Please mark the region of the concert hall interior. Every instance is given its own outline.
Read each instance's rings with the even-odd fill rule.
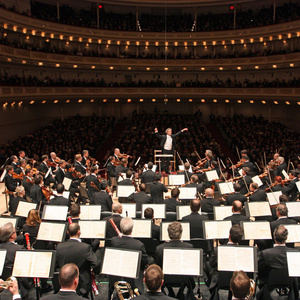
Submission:
[[[0,295],[0,299],[133,299],[275,299],[280,296],[299,300],[300,251],[300,3],[296,0],[151,0],[0,0]]]

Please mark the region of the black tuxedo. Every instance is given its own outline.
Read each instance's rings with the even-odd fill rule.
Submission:
[[[226,200],[225,205],[232,206],[232,204],[235,200],[239,200],[243,205],[244,207],[244,203],[247,201],[247,197],[246,197],[242,194],[238,192],[234,192],[236,193],[227,196]]]
[[[283,163],[277,166],[277,176],[281,176],[283,180],[284,178],[285,180],[285,177],[282,172],[283,170],[287,171],[287,165],[284,161]]]
[[[155,172],[152,171],[152,170],[148,170],[144,172],[143,172],[141,176],[141,179],[142,183],[152,183],[154,182]]]
[[[126,167],[121,165],[117,165],[115,169],[116,179],[118,179],[119,173],[127,173],[125,172],[129,169]]]
[[[94,193],[93,197],[91,200],[90,204],[101,205],[101,211],[112,211],[112,199],[111,197],[106,191],[102,190],[99,192]]]
[[[69,199],[66,198],[62,196],[57,196],[53,198],[49,201],[49,205],[55,205],[68,206],[68,207],[70,206],[70,202]]]
[[[249,197],[249,202],[265,201],[267,200],[267,196],[265,191],[260,189],[258,189],[250,196]]]
[[[176,207],[178,206],[182,206],[183,204],[184,203],[180,202],[173,198],[167,198],[169,199],[165,199],[164,202],[166,205],[166,212],[176,212]]]
[[[241,168],[248,167],[249,168],[251,173],[255,172],[254,171],[254,166],[252,162],[248,161],[246,162],[243,164],[242,164]]]
[[[217,200],[213,198],[204,198],[201,202],[201,211],[209,213],[213,213],[213,207],[215,206],[219,206],[221,205],[220,201]]]
[[[18,165],[17,164],[12,162],[11,165],[13,168],[15,173],[18,168]]]
[[[74,166],[76,171],[82,173],[80,174],[85,175],[86,173],[86,169],[82,164],[81,162],[77,161],[75,161]]]
[[[30,180],[28,177],[24,177],[22,181],[22,184],[25,190],[25,193],[27,197],[30,197],[30,190],[33,185],[34,181],[32,179],[32,182],[28,182],[27,183],[27,178],[30,181]]]
[[[136,203],[136,209],[137,211],[141,211],[142,207],[142,203],[143,204],[151,203],[151,197],[144,192],[142,191],[137,193],[132,193],[128,198],[129,201],[132,202]],[[143,212],[142,213],[143,215]]]
[[[247,175],[242,178],[237,182],[240,184],[241,188],[240,193],[244,195],[248,193],[248,191],[247,187],[249,188],[250,183],[252,183],[252,179],[249,175]],[[246,188],[245,181],[247,185],[247,186]]]
[[[24,174],[25,176],[25,170],[24,170],[20,167],[18,167],[15,171],[15,173],[20,174]]]
[[[116,177],[115,167],[116,168],[111,162],[108,162],[107,167],[107,172],[109,182],[111,177]]]
[[[19,197],[11,197],[10,201],[9,202],[9,211],[10,211],[12,216],[16,216],[15,215],[19,202],[21,201],[28,202],[25,199],[18,196]]]
[[[41,173],[41,174],[43,177],[44,179],[47,172],[48,172],[49,168],[46,164],[47,163],[42,162],[39,166],[38,169]]]
[[[250,221],[249,217],[243,215],[239,213],[235,213],[231,215],[223,219],[229,221],[230,220],[232,223],[232,225],[236,225],[237,223],[239,226],[241,221],[247,222],[245,221]]]
[[[197,192],[200,194],[204,191],[204,187],[202,183],[198,184],[200,183],[191,183],[185,186],[188,187],[195,187],[197,188]]]
[[[118,185],[125,186],[129,186],[133,185],[132,182],[132,180],[128,178],[126,178],[123,180],[118,182]]]
[[[136,300],[147,300],[152,299],[169,300],[174,300],[174,298],[168,296],[161,292],[153,292],[147,291],[147,292],[137,297],[136,296]]]
[[[209,219],[207,216],[201,215],[200,214],[196,212],[192,212],[191,214],[186,216],[182,218],[182,222],[186,222],[186,221],[190,223],[190,237],[191,239],[196,238],[203,238],[203,225],[202,221],[209,220]]]
[[[58,183],[63,183],[63,182],[65,175],[65,171],[64,171],[59,167],[55,173],[55,178]]]
[[[96,273],[100,270],[100,264],[98,259],[93,251],[91,246],[85,243],[80,242],[74,239],[71,239],[66,242],[57,244],[56,257],[58,267],[61,268],[68,263],[72,263],[76,264],[79,269],[79,284],[77,288],[77,292],[79,292],[83,295],[86,295],[91,289],[91,279],[90,272],[92,268]]]
[[[291,201],[295,201],[297,200],[297,196],[298,190],[296,184],[297,181],[298,183],[298,179],[296,178],[294,178],[288,185],[286,189],[286,195],[288,195],[290,200]]]
[[[160,147],[161,145],[162,150],[164,150],[164,146],[166,142],[167,138],[167,135],[161,135],[157,132],[156,134],[155,132],[155,136],[161,140],[160,143]],[[174,134],[171,134],[172,142],[172,147],[171,151],[174,151],[176,147],[175,138],[180,135],[183,131],[180,131]]]
[[[153,203],[159,204],[163,203],[163,193],[168,191],[168,188],[167,190],[166,186],[159,182],[155,182],[150,185],[150,190],[151,198],[153,199]]]
[[[111,239],[109,238],[117,237],[117,233],[116,232],[109,221],[109,219],[112,219],[120,231],[120,222],[122,218],[122,216],[118,214],[112,214],[112,216],[104,217],[106,218],[102,219],[107,221],[106,228],[106,239]]]
[[[47,202],[46,199],[45,195],[44,195],[40,186],[35,184],[35,185],[32,186],[30,192],[30,198],[31,198],[33,202],[39,204],[41,200],[43,204],[42,205],[46,203]]]
[[[160,240],[160,226],[159,226],[155,224],[154,225],[153,219],[151,225],[152,238],[157,239],[155,240]]]
[[[157,246],[155,253],[155,263],[161,267],[162,269],[163,257],[163,252],[164,248],[170,247],[179,248],[193,248],[193,245],[189,243],[176,240],[172,240],[168,242],[164,242],[164,243]]]
[[[87,188],[90,201],[92,200],[94,194],[100,190],[101,190],[100,182],[96,175],[92,174],[86,177],[86,188]],[[91,186],[92,181],[97,188]],[[97,189],[98,187],[98,191]]]
[[[271,222],[270,224],[272,233],[272,236],[274,231],[279,225],[296,224],[298,223],[295,220],[284,217]]]
[[[68,291],[60,291],[56,294],[52,294],[42,297],[42,300],[76,300],[81,300],[86,299],[76,294],[76,292]]]
[[[6,188],[10,191],[14,192],[17,186],[17,182],[11,175],[7,174],[6,174],[4,179]]]

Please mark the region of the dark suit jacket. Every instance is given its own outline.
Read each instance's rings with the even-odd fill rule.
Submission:
[[[17,182],[11,175],[7,174],[6,174],[4,179],[6,188],[10,191],[14,192],[17,186]]]
[[[133,194],[129,195],[128,200],[133,202],[136,203],[136,209],[137,211],[141,211],[142,207],[142,204],[151,203],[151,197],[144,192],[142,191],[137,193],[131,193]],[[142,213],[143,215],[143,212]]]
[[[63,183],[63,182],[65,175],[65,174],[60,167],[59,167],[55,173],[55,178],[58,183]]]
[[[243,164],[242,164],[241,168],[246,167],[250,168],[250,171],[251,173],[254,172],[254,166],[252,162],[249,161],[247,162]]]
[[[42,300],[63,300],[67,299],[71,300],[75,299],[74,300],[86,299],[76,294],[76,292],[63,291],[59,291],[57,294],[53,294],[42,297]]]
[[[298,190],[296,184],[297,181],[298,183],[298,179],[296,178],[291,181],[290,182],[287,187],[286,190],[286,195],[288,195],[290,199],[290,201],[296,201],[297,197]]]
[[[18,169],[18,165],[12,162],[11,165],[12,167],[13,165],[14,172]]]
[[[167,135],[161,135],[157,132],[156,134],[155,132],[155,136],[161,140],[160,143],[161,148],[163,149],[164,146],[167,138]],[[178,132],[174,134],[171,134],[172,142],[172,149],[170,150],[175,150],[176,147],[175,138],[181,134],[183,132],[181,131]]]
[[[267,196],[265,191],[260,189],[257,189],[250,197],[249,195],[249,200],[250,202],[259,201],[265,201],[267,200]]]
[[[106,220],[107,221],[106,228],[106,239],[111,239],[109,238],[117,237],[117,234],[109,221],[109,219],[111,219],[112,218],[114,222],[120,231],[120,222],[122,218],[122,216],[118,214],[114,214],[111,216],[106,217],[102,220]]]
[[[281,225],[292,224],[297,224],[297,222],[295,220],[287,218],[280,218],[276,220],[271,222],[270,224],[272,233],[272,235],[274,231],[277,227],[277,226]]]
[[[143,172],[141,176],[141,179],[142,183],[150,183],[154,182],[155,172],[152,171],[152,170],[148,170],[144,172]]]
[[[44,178],[49,169],[44,162],[43,162],[39,165],[38,170],[42,173],[44,174],[41,174]]]
[[[277,166],[277,176],[281,176],[283,180],[284,179],[285,179],[284,175],[282,174],[282,170],[288,171],[287,170],[287,165],[285,162]]]
[[[191,183],[186,186],[187,187],[195,187],[197,188],[197,192],[201,194],[204,190],[204,187],[202,183],[198,184],[200,183]]]
[[[107,165],[107,169],[108,179],[111,177],[116,177],[115,167],[116,168],[110,161]]]
[[[88,175],[86,178],[86,187],[88,191],[89,198],[90,200],[92,199],[94,194],[100,190],[101,190],[100,182],[98,178],[94,175]],[[96,186],[98,189],[98,190],[90,185],[92,181]]]
[[[151,197],[153,201],[153,203],[159,204],[163,203],[163,193],[168,191],[168,189],[162,183],[158,182],[155,182],[150,185],[150,191]]]
[[[204,198],[201,202],[201,211],[209,213],[213,213],[213,206],[220,206],[221,202],[213,198]]]
[[[86,174],[86,170],[82,164],[80,162],[76,161],[75,160],[74,166],[76,171],[82,173],[80,174],[84,175]]]
[[[283,268],[287,268],[287,258],[286,253],[288,249],[286,246],[277,246],[273,248],[266,249],[258,253],[258,274],[259,278],[265,282],[267,281],[270,272],[274,267],[274,269]]]
[[[112,211],[112,199],[111,197],[106,191],[102,190],[99,192],[94,193],[93,197],[91,200],[90,204],[101,205],[101,211]]]
[[[19,202],[22,201],[27,202],[24,198],[18,197],[11,197],[9,203],[9,211],[10,211],[12,216],[14,216],[16,212]]]
[[[164,248],[170,247],[179,248],[193,248],[193,245],[189,243],[180,241],[172,241],[172,240],[168,242],[164,242],[164,243],[157,246],[155,253],[155,263],[161,267],[162,269],[163,257],[163,252]]]
[[[236,224],[240,225],[240,222],[243,221],[250,221],[249,217],[245,216],[242,216],[244,215],[238,213],[234,213],[234,214],[225,218],[224,219],[224,220],[228,220],[232,221],[232,225],[236,225]]]
[[[176,212],[176,207],[178,206],[182,206],[183,204],[184,203],[180,202],[173,198],[167,198],[169,199],[165,199],[164,202],[166,205],[166,212]]]
[[[247,186],[246,188],[245,181],[249,189],[250,182],[251,184],[252,182],[252,178],[248,175],[244,176],[246,177],[240,179],[238,182],[240,184],[241,188],[240,193],[244,195],[248,193]]]
[[[122,236],[121,238],[117,237],[113,237],[111,241],[111,246],[117,248],[132,250],[137,250],[142,252],[141,266],[141,270],[144,270],[145,267],[149,262],[150,261],[145,248],[144,244],[141,242],[140,241],[128,236]]]
[[[47,202],[45,197],[40,186],[38,185],[33,185],[31,188],[30,193],[30,197],[34,203],[35,203],[39,204],[41,200],[44,204],[45,203]]]
[[[31,182],[27,182],[27,179],[29,178],[25,177],[24,177],[22,181],[22,184],[25,190],[25,192],[26,196],[30,197],[30,190],[33,185],[33,181],[31,184]]]
[[[115,169],[116,179],[119,179],[117,178],[119,175],[119,173],[127,173],[125,172],[129,169],[127,167],[120,165],[118,165]]]
[[[244,206],[244,203],[247,201],[247,197],[246,197],[242,194],[238,192],[235,193],[227,196],[226,200],[225,205],[231,206],[234,201],[237,200],[239,200]]]
[[[160,240],[160,226],[156,225],[152,220],[151,226],[152,238],[157,239],[155,240]]]
[[[57,244],[56,252],[57,256],[56,258],[58,267],[61,268],[68,263],[72,263],[76,264],[79,269],[79,284],[77,288],[77,292],[79,292],[83,295],[87,293],[91,290],[91,279],[90,272],[92,268],[96,273],[100,271],[100,263],[97,257],[93,251],[91,246],[73,239],[71,239],[66,242]]]
[[[69,199],[66,198],[62,196],[59,196],[55,197],[49,201],[49,205],[55,205],[70,206],[70,202]]]
[[[132,180],[128,178],[126,178],[123,180],[118,182],[118,186],[119,185],[125,186],[123,185],[128,186],[134,185],[132,183]]]
[[[203,225],[202,221],[206,220],[210,220],[209,219],[208,217],[195,212],[190,213],[192,214],[186,216],[182,218],[182,222],[186,222],[186,221],[190,223],[190,238],[203,238]]]
[[[161,292],[152,292],[148,291],[137,297],[136,296],[136,300],[143,300],[152,299],[169,300],[174,300],[174,298],[168,296]]]

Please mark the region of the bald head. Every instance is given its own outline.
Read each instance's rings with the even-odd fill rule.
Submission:
[[[78,238],[80,235],[80,227],[78,223],[71,223],[69,226],[68,230],[70,237]]]
[[[208,187],[205,191],[205,196],[208,197],[213,197],[214,196],[214,192],[213,189],[209,188]]]
[[[112,204],[112,209],[113,213],[117,213],[122,214],[122,204],[118,202],[116,202]]]
[[[240,213],[242,209],[242,204],[239,200],[235,200],[232,205],[232,211],[235,213]]]
[[[70,263],[65,265],[60,269],[59,274],[59,282],[61,286],[62,289],[67,289],[76,290],[79,280],[79,271],[78,267],[74,264],[72,263]]]

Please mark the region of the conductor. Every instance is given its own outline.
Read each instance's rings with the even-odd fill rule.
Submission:
[[[156,127],[154,130],[156,137],[157,137],[161,140],[160,145],[162,148],[162,154],[169,154],[173,155],[175,150],[175,138],[185,131],[189,129],[185,128],[178,132],[174,134],[172,134],[172,130],[171,128],[167,128],[165,132],[167,134],[165,135],[160,135]],[[169,174],[169,168],[171,157],[163,157],[162,160],[162,170]]]

